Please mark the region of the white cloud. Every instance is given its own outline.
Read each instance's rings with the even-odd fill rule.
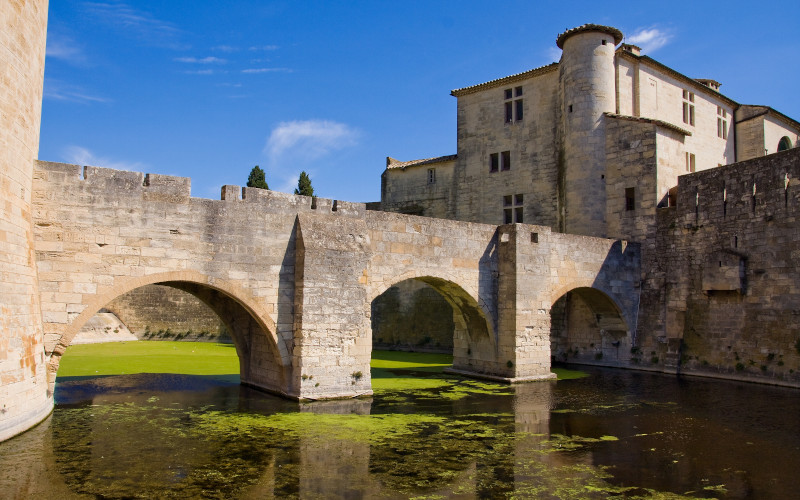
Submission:
[[[210,75],[215,74],[215,71],[211,69],[206,69],[202,70],[192,70],[183,72],[186,74],[195,75]]]
[[[103,103],[110,102],[109,99],[97,96],[90,95],[83,88],[56,80],[46,78],[44,84],[44,98],[49,99],[72,102],[83,104],[96,103]]]
[[[286,72],[290,73],[293,71],[289,68],[249,68],[241,71],[242,73],[247,74],[260,74],[274,72]]]
[[[649,28],[640,28],[636,30],[630,35],[626,37],[626,43],[634,44],[640,47],[644,53],[652,52],[666,45],[672,39],[672,34],[667,31],[654,27]]]
[[[211,56],[205,58],[185,57],[180,57],[175,59],[175,61],[186,63],[205,64],[225,64],[227,61],[224,59]]]
[[[280,123],[273,129],[268,139],[264,150],[267,155],[272,166],[277,168],[282,164],[291,164],[297,166],[320,158],[332,152],[357,144],[359,132],[345,124],[326,120],[309,120],[305,121],[293,121]]]
[[[138,162],[129,162],[112,160],[107,158],[95,156],[89,149],[79,146],[72,145],[64,149],[63,156],[66,162],[83,166],[87,165],[122,170],[143,171],[147,168],[145,164]]]
[[[72,38],[60,35],[54,32],[48,32],[46,51],[46,57],[58,59],[74,65],[81,65],[85,64],[86,60],[82,50]]]

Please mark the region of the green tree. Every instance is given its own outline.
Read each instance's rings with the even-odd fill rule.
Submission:
[[[294,195],[314,196],[314,190],[311,184],[311,179],[305,171],[302,171],[299,177],[298,183],[298,187],[294,191]]]
[[[251,171],[249,175],[247,183],[247,187],[252,187],[264,189],[269,189],[268,185],[265,179],[265,173],[257,164]]]

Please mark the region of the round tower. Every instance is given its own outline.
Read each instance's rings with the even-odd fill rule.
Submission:
[[[562,120],[560,126],[560,192],[562,230],[569,233],[596,236],[606,236],[605,123],[603,112],[615,113],[616,107],[615,76],[615,46],[622,41],[623,35],[617,28],[588,24],[567,31],[559,35],[556,42],[562,53],[559,65],[559,76]]]
[[[0,264],[0,441],[22,432],[44,419],[53,407],[52,395],[47,393],[47,386],[39,292],[35,264],[31,203],[34,162],[38,155],[45,53],[48,0],[12,0],[0,2],[0,113],[3,119],[0,129]]]

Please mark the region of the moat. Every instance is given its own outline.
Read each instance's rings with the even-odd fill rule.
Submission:
[[[655,498],[793,498],[800,487],[800,391],[752,384],[686,378],[603,368],[579,368],[589,376],[569,379],[575,373],[561,371],[562,380],[509,386],[468,380],[440,373],[447,357],[427,354],[412,360],[376,350],[372,373],[374,398],[298,404],[241,386],[235,376],[139,375],[67,378],[56,385],[56,410],[41,426],[0,445],[0,490],[4,498],[52,497],[73,498],[602,498],[611,496]]]

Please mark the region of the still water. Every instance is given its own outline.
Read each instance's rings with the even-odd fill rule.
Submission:
[[[8,498],[522,498],[605,498],[616,495],[629,498],[799,498],[800,493],[800,391],[758,385],[676,377],[589,367],[587,378],[507,386],[471,381],[428,371],[385,370],[394,381],[370,399],[298,404],[257,392],[222,378],[176,375],[129,375],[71,380],[58,385],[56,410],[44,424],[0,446],[0,498]]]

